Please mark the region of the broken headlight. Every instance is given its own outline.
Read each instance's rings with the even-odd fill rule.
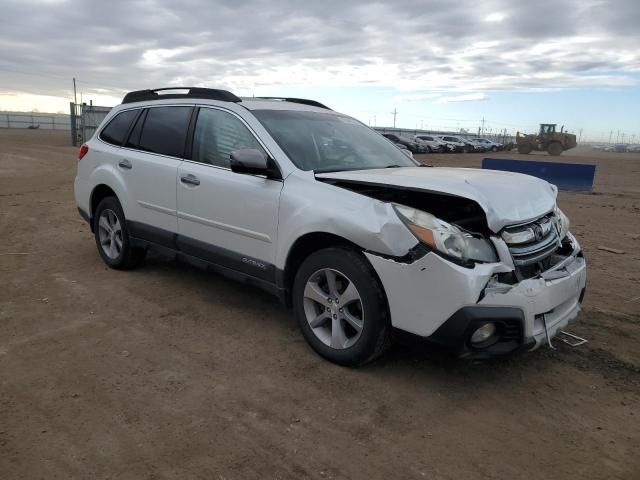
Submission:
[[[400,218],[420,241],[435,250],[449,257],[461,261],[497,262],[498,258],[494,249],[488,240],[476,237],[454,225],[445,222],[426,212],[402,205],[395,204],[394,208]]]
[[[556,206],[554,213],[555,213],[555,222],[560,240],[564,239],[569,232],[570,222],[567,216]]]

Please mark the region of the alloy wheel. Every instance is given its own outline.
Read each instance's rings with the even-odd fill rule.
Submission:
[[[304,310],[307,322],[316,337],[327,346],[336,349],[347,349],[356,343],[362,332],[365,319],[365,314],[361,297],[354,283],[344,274],[334,269],[325,268],[317,271],[308,279],[304,291]]]
[[[100,244],[105,255],[111,259],[117,259],[120,255],[123,245],[123,238],[122,227],[116,213],[112,210],[106,209],[101,212],[98,222],[98,233]]]

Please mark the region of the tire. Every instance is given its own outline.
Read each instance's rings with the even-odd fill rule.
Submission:
[[[315,252],[305,259],[295,275],[292,292],[292,301],[294,314],[304,337],[308,344],[322,357],[334,363],[345,366],[358,366],[368,363],[381,355],[391,343],[391,325],[386,296],[382,286],[373,269],[362,254],[352,249],[339,247],[332,247]],[[331,296],[329,285],[328,273],[333,274],[335,287]],[[355,287],[356,300],[349,301],[348,297],[354,298],[352,287]],[[361,327],[359,331],[351,325],[357,324]],[[342,306],[336,299],[343,299]]]
[[[492,152],[497,152],[498,150],[499,149],[495,146],[494,145],[491,149]]]
[[[533,149],[532,145],[529,143],[525,143],[518,145],[518,153],[523,154],[530,154]]]
[[[125,217],[120,203],[116,197],[105,197],[98,205],[93,215],[94,229],[94,235],[98,251],[103,260],[112,269],[125,270],[135,268],[143,261],[147,250],[134,247],[130,239]]]
[[[548,146],[547,151],[549,155],[557,156],[562,154],[561,153],[563,152],[563,148],[561,144],[558,142],[554,142],[549,145]]]

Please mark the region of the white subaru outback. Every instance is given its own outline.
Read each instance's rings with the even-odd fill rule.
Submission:
[[[131,92],[110,112],[93,137],[80,150],[74,194],[80,214],[90,223],[101,258],[111,268],[128,269],[138,265],[149,248],[162,248],[231,277],[265,289],[291,305],[305,339],[318,354],[341,365],[360,365],[380,355],[389,344],[393,328],[407,331],[446,346],[462,357],[487,357],[531,350],[545,343],[578,315],[585,289],[586,265],[579,244],[569,231],[569,221],[556,205],[557,188],[543,180],[520,174],[461,168],[426,168],[405,155],[389,141],[360,122],[311,100],[291,98],[240,98],[225,90],[194,88],[175,91],[164,89]]]

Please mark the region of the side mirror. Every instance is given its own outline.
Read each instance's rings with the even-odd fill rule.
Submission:
[[[263,152],[257,149],[241,149],[230,152],[230,167],[233,172],[242,174],[263,175],[272,178],[281,179],[280,173],[273,161]]]

